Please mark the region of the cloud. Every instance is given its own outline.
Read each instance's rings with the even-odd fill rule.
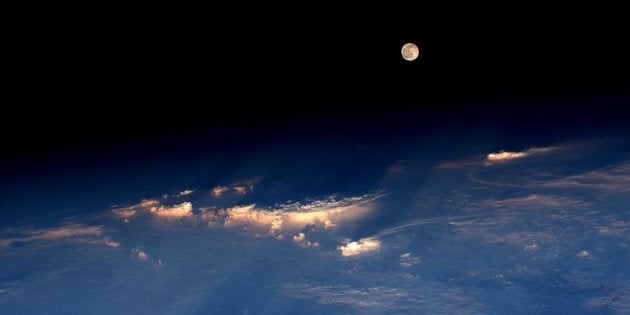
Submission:
[[[485,157],[478,157],[470,158],[454,161],[444,162],[437,164],[436,168],[449,170],[465,168],[466,167],[472,167],[485,165],[486,166],[491,166],[504,163],[511,161],[518,160],[537,155],[541,155],[574,149],[582,148],[589,144],[581,143],[583,144],[565,144],[547,147],[538,147],[532,148],[522,151],[500,151],[487,154]]]
[[[211,225],[222,225],[226,227],[251,227],[268,231],[272,235],[280,231],[299,230],[310,225],[327,229],[335,228],[339,224],[349,221],[353,221],[364,217],[372,210],[371,202],[382,195],[367,195],[359,197],[346,198],[339,200],[331,199],[317,200],[307,204],[296,203],[280,204],[273,208],[267,209],[257,208],[255,204],[229,208],[214,212],[207,212],[202,214],[202,218],[208,220]]]
[[[479,166],[480,164],[479,160],[477,159],[470,159],[468,160],[464,160],[445,162],[439,163],[436,167],[436,168],[441,169],[448,169],[446,170],[465,168],[463,167]]]
[[[534,244],[526,245],[525,244],[524,249],[528,251],[533,251],[539,249],[539,245],[534,243]]]
[[[374,310],[391,309],[389,310],[399,309],[402,305],[396,301],[407,302],[413,298],[404,290],[390,287],[378,286],[363,288],[355,288],[347,286],[318,286],[306,284],[286,286],[283,291],[290,296],[298,298],[313,299],[322,304],[337,304],[346,305],[364,312],[373,312]]]
[[[591,253],[586,250],[584,250],[582,251],[577,254],[578,257],[583,258],[589,258],[591,257]]]
[[[157,199],[145,199],[139,203],[131,206],[115,209],[113,211],[115,215],[125,219],[125,223],[131,217],[132,217],[143,211],[147,211],[159,217],[166,218],[183,218],[192,215],[192,205],[190,202],[186,202],[170,206],[162,205]]]
[[[230,189],[231,188],[229,188],[225,186],[218,186],[212,189],[212,193],[215,197],[219,198]]]
[[[224,194],[232,192],[237,194],[242,195],[249,193],[253,191],[256,183],[260,181],[260,177],[255,179],[249,180],[235,183],[231,185],[223,186],[218,186],[212,189],[212,194],[217,198],[221,198]]]
[[[527,196],[495,200],[493,199],[484,201],[480,203],[481,207],[513,208],[518,207],[540,207],[553,208],[568,207],[585,206],[589,203],[583,203],[577,200],[564,197],[560,197],[548,195],[542,195],[535,194]]]
[[[550,177],[532,181],[528,186],[537,187],[574,189],[578,188],[602,190],[612,192],[630,192],[630,162],[627,161],[621,164],[611,167],[604,168],[576,175],[563,177]]]
[[[141,247],[135,247],[131,249],[131,254],[132,258],[142,262],[147,261],[149,257],[144,251]]]
[[[315,241],[316,242],[313,242],[306,240],[306,235],[303,233],[301,232],[299,233],[293,237],[293,242],[303,247],[313,247],[317,248],[319,247],[319,243]]]
[[[281,292],[294,298],[304,299],[327,305],[331,304],[348,307],[352,309],[351,313],[368,314],[416,314],[420,313],[435,314],[457,314],[461,313],[472,314],[488,313],[489,311],[476,297],[465,291],[451,285],[447,286],[433,282],[429,283],[418,280],[409,280],[385,276],[385,283],[365,286],[354,286],[333,284],[323,285],[305,283],[291,284],[286,284],[281,287]]]
[[[28,230],[22,231],[21,236],[2,239],[0,241],[0,247],[5,247],[17,242],[55,241],[65,239],[80,239],[85,237],[102,235],[103,231],[103,226],[85,226],[77,224],[55,228],[32,230]]]
[[[118,248],[120,245],[120,243],[114,241],[109,238],[105,238],[104,241],[105,244],[110,247],[114,248]]]
[[[590,308],[595,309],[597,313],[610,313],[623,314],[630,314],[630,283],[626,283],[622,288],[616,288],[609,291],[607,295],[592,298],[587,301],[584,305]]]
[[[614,216],[609,216],[606,218],[610,222],[607,226],[599,225],[595,226],[595,228],[599,234],[613,236],[617,236],[621,237],[630,238],[630,221],[625,221],[618,218]]]
[[[386,170],[386,173],[393,174],[399,174],[404,172],[408,167],[408,161],[406,160],[398,160]]]
[[[195,191],[193,190],[186,190],[182,191],[179,193],[178,194],[179,197],[184,196],[186,196],[191,194]]]
[[[381,248],[381,243],[378,239],[372,238],[364,238],[357,241],[351,242],[343,246],[338,246],[338,250],[340,251],[342,256],[347,257],[357,256],[365,254],[372,252],[377,251]]]
[[[233,190],[239,194],[245,194],[252,190],[245,186],[236,186],[232,188],[235,189]]]
[[[168,207],[169,206],[155,206],[150,209],[150,213],[151,212],[159,217],[166,218],[183,218],[192,215],[192,204],[189,202],[185,202],[180,204]]]
[[[561,147],[556,146],[552,147],[533,148],[520,152],[500,151],[496,153],[491,153],[487,155],[485,161],[486,165],[490,166],[499,163],[501,163],[513,160],[522,159],[534,155],[538,155],[552,152],[557,150]]]
[[[113,213],[117,216],[124,219],[128,219],[138,214],[139,211],[149,210],[154,207],[160,206],[160,202],[156,199],[143,199],[140,203],[133,205],[125,207],[113,209]]]
[[[400,265],[404,267],[409,267],[416,264],[420,263],[420,258],[416,257],[415,257],[410,253],[405,253],[401,255],[400,256]]]

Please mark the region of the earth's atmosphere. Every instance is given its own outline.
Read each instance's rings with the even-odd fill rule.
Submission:
[[[630,147],[627,140],[605,137],[592,138],[572,137],[553,143],[525,143],[508,146],[469,140],[464,136],[434,136],[383,143],[334,141],[295,145],[279,144],[225,160],[224,154],[206,153],[195,157],[157,150],[153,159],[120,165],[99,165],[89,170],[52,171],[11,185],[2,207],[16,211],[4,211],[0,236],[0,314],[459,314],[463,313],[518,314],[551,313],[555,314],[630,313]]]

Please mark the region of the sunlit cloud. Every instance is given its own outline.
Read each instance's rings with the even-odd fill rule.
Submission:
[[[225,186],[218,186],[212,189],[212,194],[216,197],[218,198],[222,196],[222,195],[230,190],[230,188]]]
[[[193,190],[184,190],[178,193],[178,195],[179,197],[184,196],[186,196],[191,194],[195,191]]]
[[[534,155],[549,153],[558,150],[559,147],[542,147],[540,148],[532,148],[524,151],[518,152],[502,151],[494,153],[491,153],[486,156],[486,165],[493,165],[499,163],[515,160],[522,159]]]
[[[160,206],[160,202],[156,199],[143,199],[140,203],[133,205],[125,207],[113,209],[113,213],[117,216],[124,219],[128,219],[138,214],[139,211],[144,211],[152,209],[154,207]]]
[[[315,242],[308,241],[306,238],[306,234],[301,232],[294,236],[293,237],[293,242],[303,247],[313,247],[317,248],[319,247],[319,243],[315,241]]]
[[[242,186],[236,186],[232,188],[235,189],[233,190],[239,194],[245,194],[251,191],[248,187]]]
[[[160,217],[165,218],[180,218],[187,217],[192,215],[192,204],[189,202],[185,202],[180,204],[172,206],[155,206],[150,209],[150,212]]]
[[[377,251],[381,248],[381,243],[378,239],[372,238],[364,238],[357,241],[351,242],[343,246],[339,246],[337,248],[340,252],[342,256],[346,257],[357,256]]]
[[[126,220],[125,223],[130,218],[142,212],[149,212],[161,218],[181,218],[191,216],[193,208],[191,202],[186,202],[170,206],[162,205],[157,199],[146,199],[139,203],[131,206],[115,209],[113,210],[114,214]]]
[[[244,195],[250,193],[254,190],[256,183],[260,181],[260,178],[239,182],[229,185],[216,186],[216,187],[212,189],[212,195],[217,198],[220,198],[226,194],[230,193],[234,193],[240,195]]]
[[[99,236],[103,234],[103,226],[85,226],[77,224],[55,228],[32,230],[28,230],[22,231],[20,236],[0,239],[0,247],[10,246],[14,243],[21,242],[52,241],[68,239],[79,239],[87,237]]]
[[[484,157],[475,157],[454,161],[443,162],[436,165],[436,169],[454,170],[468,167],[489,166],[506,163],[512,161],[524,159],[532,156],[536,156],[563,151],[581,148],[583,148],[588,144],[564,144],[560,145],[547,147],[540,147],[532,148],[522,151],[502,151],[489,153]]]
[[[280,231],[291,230],[299,230],[311,225],[325,229],[332,229],[345,222],[357,220],[369,214],[372,209],[371,202],[380,196],[367,196],[348,198],[340,200],[329,199],[314,201],[307,204],[296,203],[286,204],[281,204],[272,209],[257,208],[255,204],[229,208],[214,212],[201,214],[203,218],[208,219],[211,225],[218,225],[222,222],[224,227],[251,227],[267,231],[273,235]]]

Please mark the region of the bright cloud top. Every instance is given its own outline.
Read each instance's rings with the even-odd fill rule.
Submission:
[[[317,226],[327,229],[335,228],[338,224],[363,218],[372,210],[371,202],[381,196],[364,196],[336,200],[332,199],[315,201],[304,205],[297,203],[278,205],[277,209],[265,209],[257,208],[255,204],[230,208],[211,213],[207,213],[203,215],[213,226],[222,222],[224,227],[253,227],[264,230],[268,230],[272,235],[285,230],[298,230],[310,225]]]
[[[180,218],[187,217],[192,215],[192,204],[189,202],[185,202],[180,204],[172,206],[155,206],[150,209],[152,213],[160,217],[167,218]]]
[[[491,153],[487,155],[486,160],[486,165],[492,165],[498,163],[525,158],[533,155],[547,153],[551,152],[557,149],[557,147],[546,147],[544,148],[533,148],[520,152],[501,151],[496,153]]]
[[[381,242],[377,239],[373,238],[364,238],[357,241],[351,242],[344,246],[339,246],[338,249],[341,253],[342,256],[347,257],[357,256],[372,252],[379,250],[381,246]]]
[[[158,199],[146,199],[139,203],[138,204],[122,208],[115,209],[114,213],[121,218],[128,219],[136,215],[140,212],[149,212],[159,217],[166,218],[184,218],[192,215],[192,204],[189,202],[184,202],[179,204],[168,206],[162,205]]]

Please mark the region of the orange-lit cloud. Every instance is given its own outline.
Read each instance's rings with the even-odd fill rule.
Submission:
[[[149,210],[154,207],[161,205],[159,201],[155,199],[144,199],[140,203],[126,207],[118,208],[113,210],[114,214],[124,219],[128,219],[138,214],[139,211],[143,211]]]
[[[224,227],[253,227],[267,231],[271,234],[286,230],[300,230],[309,225],[318,226],[328,230],[342,223],[359,219],[364,217],[372,210],[371,203],[378,196],[362,196],[364,197],[347,198],[339,201],[333,200],[316,201],[305,205],[297,203],[285,205],[281,205],[276,209],[265,209],[257,208],[255,204],[230,208],[213,213],[201,215],[215,225],[222,222]]]
[[[217,199],[228,193],[235,193],[241,195],[247,194],[253,191],[256,183],[260,181],[260,177],[255,179],[249,180],[235,183],[230,185],[224,186],[218,186],[212,189],[212,193]]]
[[[187,217],[192,215],[192,204],[189,202],[185,202],[180,204],[172,206],[155,206],[150,209],[150,212],[160,217],[167,218],[180,218]]]
[[[485,162],[486,165],[490,166],[499,163],[508,162],[506,161],[521,159],[534,155],[549,153],[555,151],[559,149],[559,147],[542,147],[540,148],[533,148],[520,152],[501,151],[496,153],[491,153],[487,155]]]
[[[140,212],[149,212],[159,217],[166,218],[183,218],[192,215],[192,205],[190,202],[186,202],[170,206],[162,205],[157,199],[146,199],[136,205],[115,209],[113,211],[115,215],[125,219],[125,223],[131,217],[135,216]]]
[[[103,233],[103,226],[85,226],[76,224],[74,225],[69,225],[57,228],[33,230],[28,230],[24,231],[22,236],[3,239],[0,240],[0,247],[10,246],[12,244],[18,242],[52,241],[67,239],[79,239],[84,237],[99,236]]]
[[[212,189],[212,193],[215,197],[219,198],[220,197],[225,193],[228,191],[229,191],[229,187],[223,186],[218,186]]]
[[[351,242],[343,246],[338,246],[338,250],[340,251],[342,256],[347,257],[357,256],[377,251],[381,248],[381,243],[378,239],[372,238],[364,238],[357,241]]]

